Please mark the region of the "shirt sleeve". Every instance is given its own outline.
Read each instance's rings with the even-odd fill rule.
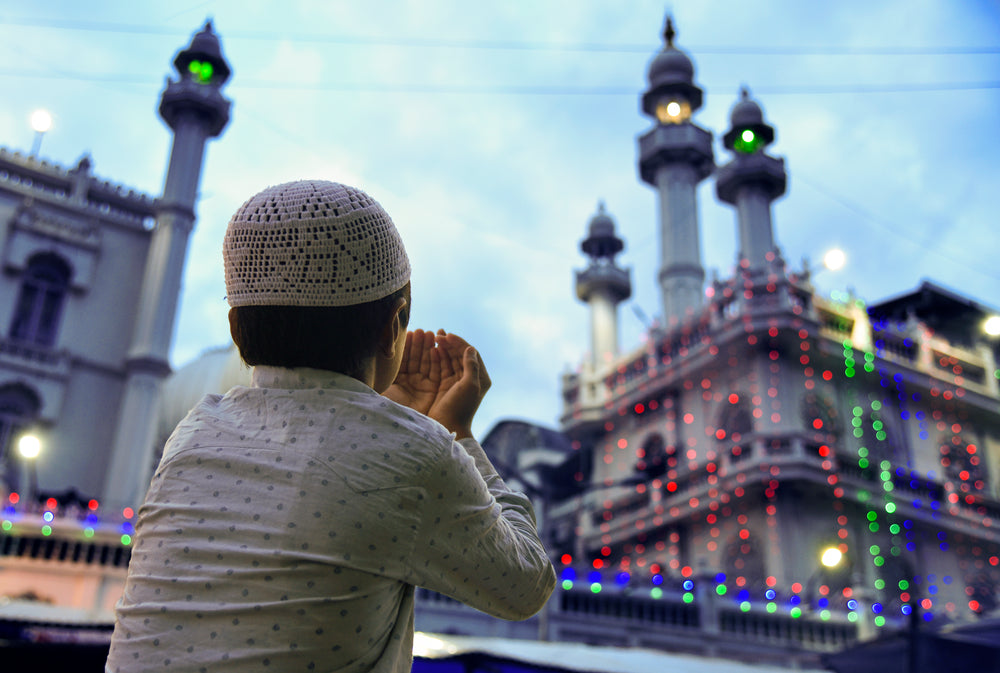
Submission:
[[[555,586],[555,572],[538,536],[533,508],[526,495],[509,489],[474,438],[451,443],[449,450],[431,469],[426,482],[426,505],[413,553],[414,583],[450,596],[488,614],[508,620],[525,620],[543,607]]]

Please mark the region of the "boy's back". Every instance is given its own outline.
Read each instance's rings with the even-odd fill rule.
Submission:
[[[134,548],[107,664],[108,671],[302,671],[409,672],[412,655],[414,585],[440,591],[487,613],[506,619],[526,619],[543,606],[555,583],[554,571],[537,536],[532,508],[525,495],[508,490],[467,428],[489,381],[473,349],[453,335],[414,332],[399,338],[399,302],[373,370],[360,378],[321,368],[255,365],[251,386],[204,398],[177,427],[167,444],[138,519]],[[386,372],[396,381],[384,397],[371,386],[385,387]],[[482,388],[478,398],[461,387]]]

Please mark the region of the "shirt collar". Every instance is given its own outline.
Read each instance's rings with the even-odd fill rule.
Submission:
[[[377,394],[372,388],[358,380],[343,374],[327,370],[308,368],[286,368],[262,365],[258,365],[252,368],[251,379],[251,385],[255,388],[268,388],[293,390],[298,389],[338,389],[361,393]]]

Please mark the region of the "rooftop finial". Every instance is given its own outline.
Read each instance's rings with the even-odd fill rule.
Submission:
[[[601,214],[605,214],[606,212],[605,203],[603,199],[600,199],[598,203],[598,213]]]
[[[664,31],[664,37],[667,43],[667,47],[673,48],[673,40],[676,34],[673,25],[672,18],[669,14],[667,17],[666,24]]]
[[[742,100],[746,100],[749,99],[749,90],[746,84],[742,84],[740,90],[740,95]]]

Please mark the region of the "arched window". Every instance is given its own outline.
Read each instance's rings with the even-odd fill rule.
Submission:
[[[71,270],[67,263],[55,254],[43,253],[31,257],[22,278],[19,294],[10,325],[10,337],[14,340],[40,346],[52,346],[55,342],[64,302],[69,285]]]
[[[741,395],[733,394],[721,410],[718,416],[716,438],[720,445],[727,447],[733,461],[738,461],[750,456],[750,446],[747,442],[747,438],[754,430],[754,424],[750,402]]]
[[[40,402],[35,393],[26,386],[19,384],[0,386],[0,477],[12,491],[19,489],[20,460],[16,453],[14,445],[20,432],[34,420],[40,408]]]
[[[668,470],[676,467],[676,459],[673,455],[677,452],[674,447],[666,447],[664,438],[659,433],[653,433],[645,438],[641,448],[641,456],[635,466],[635,470],[646,475],[650,479],[662,477]]]

